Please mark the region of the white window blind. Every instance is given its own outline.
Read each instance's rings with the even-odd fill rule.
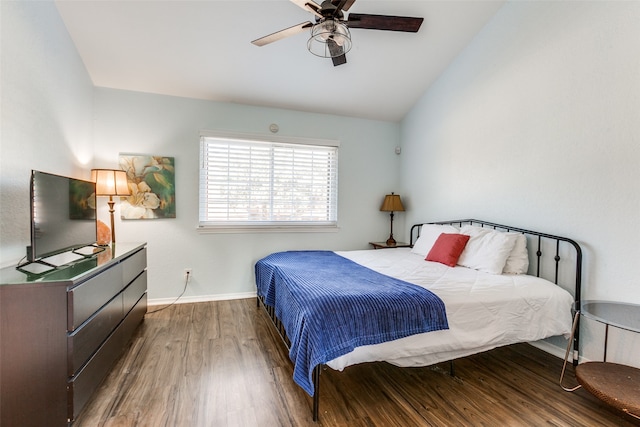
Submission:
[[[200,201],[199,227],[252,226],[337,226],[337,216],[338,146],[261,141],[257,140],[201,136]]]

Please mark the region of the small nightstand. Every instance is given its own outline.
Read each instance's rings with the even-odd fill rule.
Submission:
[[[388,243],[385,242],[369,242],[369,244],[373,246],[374,249],[385,249],[392,248],[407,247],[411,247],[410,243],[397,242],[396,245],[392,246],[386,244]]]
[[[640,389],[640,369],[624,365],[607,362],[607,346],[609,326],[633,332],[640,333],[640,305],[618,302],[592,300],[581,302],[581,315],[606,325],[603,362],[589,362],[578,365],[575,369],[575,374],[578,381],[585,389],[610,405],[640,420],[640,397],[637,393]]]
[[[610,326],[633,332],[640,333],[640,318],[638,314],[640,310],[640,305],[620,302],[592,300],[581,301],[580,310],[576,312],[570,344],[572,342],[575,331],[575,324],[580,315],[605,325],[604,349],[603,362],[590,361],[575,366],[575,375],[579,385],[571,389],[563,387],[566,391],[574,391],[581,387],[588,391],[601,400],[619,410],[635,418],[640,420],[640,396],[638,392],[640,388],[640,369],[633,367],[615,363],[607,362],[607,353],[608,335]],[[562,387],[562,375],[559,383]],[[565,355],[565,367],[567,357]]]

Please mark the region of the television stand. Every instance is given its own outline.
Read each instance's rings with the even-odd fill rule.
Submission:
[[[84,257],[91,257],[98,254],[106,249],[109,246],[100,246],[93,244],[95,245],[88,245],[71,250],[74,254],[78,254]]]
[[[0,425],[28,427],[33,426],[68,426],[74,421],[125,349],[147,310],[146,243],[118,243],[95,255],[38,275],[29,274],[12,267],[0,269],[0,311],[3,317],[0,326]]]
[[[73,262],[81,260],[85,258],[83,255],[77,254],[70,250],[65,252],[64,252],[41,259],[40,261],[53,266],[58,267],[69,264]]]
[[[55,270],[56,266],[40,261],[35,261],[31,262],[21,265],[19,265],[16,269],[30,275],[34,275],[38,276],[45,273]]]
[[[50,256],[31,262],[16,266],[17,269],[25,273],[33,275],[40,275],[60,267],[63,267],[78,261],[90,258],[104,251],[108,247],[102,246],[88,245],[77,249],[73,249],[54,255]]]

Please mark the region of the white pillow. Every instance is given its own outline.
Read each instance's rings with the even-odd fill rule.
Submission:
[[[468,234],[470,238],[458,261],[458,265],[493,274],[502,274],[507,259],[514,247],[517,239],[517,234],[497,231],[489,228],[485,228],[468,225],[459,230],[461,234]]]
[[[457,234],[460,232],[458,228],[450,225],[430,224],[423,224],[420,231],[420,236],[415,243],[411,251],[413,253],[426,257],[437,239],[442,233]]]
[[[510,254],[507,259],[503,270],[503,274],[525,274],[528,272],[529,262],[529,256],[526,245],[527,245],[527,240],[525,234],[515,233],[507,233],[510,234],[516,234],[517,236],[515,244]]]

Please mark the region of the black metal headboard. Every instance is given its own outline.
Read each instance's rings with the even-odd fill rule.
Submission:
[[[498,231],[522,233],[526,235],[530,261],[529,274],[544,278],[558,285],[568,284],[575,278],[573,293],[575,302],[574,309],[580,310],[582,272],[582,251],[580,245],[575,241],[568,238],[485,221],[472,219],[430,222],[424,224],[445,224],[461,227],[468,224],[483,227],[489,227]],[[420,235],[422,224],[416,224],[411,227],[410,234],[410,242],[412,246]],[[577,361],[579,348],[578,341],[578,330],[576,330],[573,346],[574,350],[574,365]],[[552,263],[546,264],[546,259],[551,259]]]

